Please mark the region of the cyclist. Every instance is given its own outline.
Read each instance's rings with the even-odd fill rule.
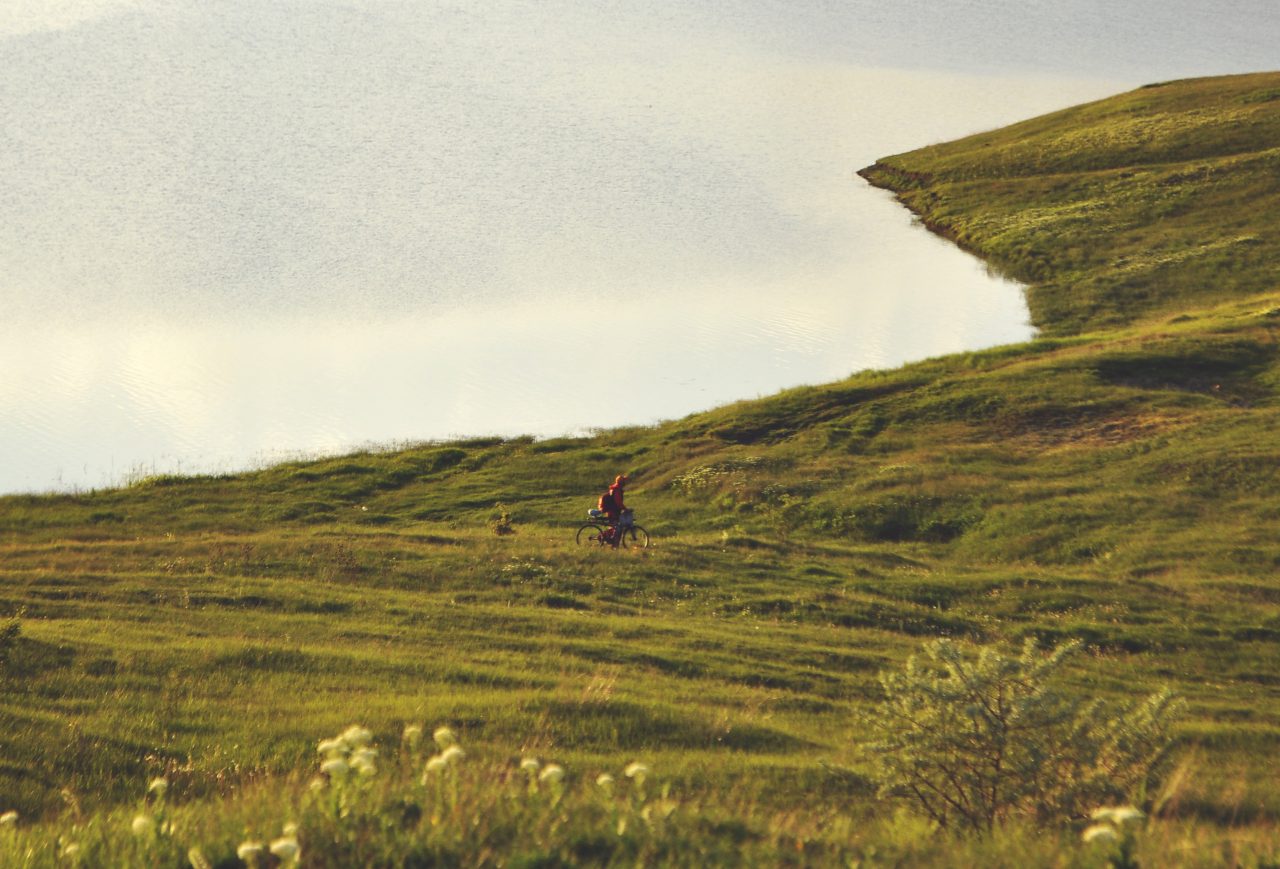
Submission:
[[[606,492],[601,495],[598,504],[598,509],[604,513],[608,520],[609,526],[604,533],[605,541],[614,546],[617,545],[616,532],[620,518],[627,509],[624,502],[624,489],[629,479],[626,475],[619,474]]]

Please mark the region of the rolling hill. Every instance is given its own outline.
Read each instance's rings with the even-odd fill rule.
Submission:
[[[202,846],[216,865],[234,865],[236,842],[298,812],[316,741],[357,721],[394,746],[405,722],[451,725],[483,769],[512,770],[523,755],[557,758],[582,783],[641,758],[679,801],[668,828],[603,838],[540,814],[538,841],[513,845],[499,820],[479,839],[424,830],[341,838],[304,823],[299,835],[314,862],[401,865],[414,835],[432,843],[432,860],[469,863],[484,846],[492,862],[847,862],[910,840],[860,772],[856,711],[878,698],[877,676],[938,636],[993,643],[1082,639],[1089,650],[1070,671],[1073,690],[1119,701],[1168,684],[1189,702],[1176,750],[1188,770],[1161,817],[1206,856],[1227,841],[1260,859],[1279,854],[1280,546],[1280,353],[1280,73],[1160,84],[992,132],[883,159],[862,174],[892,191],[929,226],[1027,284],[1038,340],[941,358],[726,406],[653,427],[608,431],[583,439],[474,440],[292,463],[226,477],[150,478],[119,490],[0,498],[0,677],[0,796],[33,824],[12,841],[51,856],[75,829],[100,857],[135,853],[127,822],[149,776],[165,775],[184,824],[166,847]],[[656,541],[650,550],[617,552],[574,546],[573,533],[599,488],[624,469],[635,479],[628,497]],[[913,860],[945,864],[965,847],[1032,862],[1074,841],[1070,833],[984,845],[924,836]],[[1147,858],[1167,865],[1176,836],[1145,842]],[[514,533],[494,533],[504,511]]]

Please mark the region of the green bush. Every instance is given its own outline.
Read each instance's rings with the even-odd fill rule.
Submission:
[[[1018,657],[1008,657],[989,646],[972,653],[962,644],[940,639],[925,645],[927,661],[913,655],[904,671],[881,674],[885,700],[864,718],[870,741],[864,746],[882,795],[904,796],[937,823],[986,830],[1015,815],[1042,822],[1083,817],[1092,807],[1141,796],[1170,744],[1170,727],[1183,705],[1166,689],[1122,710],[1111,710],[1103,701],[1065,694],[1051,686],[1066,657],[1081,646],[1073,641],[1042,654],[1029,639]]]
[[[503,503],[496,503],[493,508],[493,512],[490,517],[489,526],[493,533],[499,536],[504,536],[516,533],[512,521],[509,509]]]

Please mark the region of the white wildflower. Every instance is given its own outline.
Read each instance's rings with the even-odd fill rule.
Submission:
[[[420,744],[423,733],[423,727],[419,725],[409,725],[405,727],[402,738],[404,743],[408,745],[411,749],[416,747]]]
[[[1119,826],[1132,821],[1138,821],[1145,817],[1144,813],[1130,805],[1123,807],[1110,807],[1097,809],[1091,814],[1091,818],[1096,821],[1109,821]]]
[[[545,766],[539,775],[539,781],[555,785],[560,783],[563,779],[565,775],[565,770],[559,764],[551,763]]]
[[[311,779],[308,784],[308,789],[313,792],[317,792],[322,790],[327,786],[327,782],[322,776],[316,776]]]
[[[347,748],[345,741],[341,738],[324,739],[318,744],[317,749],[319,754],[327,756],[345,752]]]
[[[278,839],[271,842],[269,848],[270,852],[277,857],[286,862],[297,860],[300,853],[300,847],[296,838],[292,834]]]
[[[286,822],[282,827],[282,836],[289,837],[296,837],[299,828],[297,822]]]
[[[434,755],[425,763],[424,778],[424,782],[426,779],[426,775],[433,773],[437,773],[445,769],[448,764],[440,755]]]
[[[75,860],[79,855],[81,851],[81,847],[78,843],[72,842],[65,845],[60,852],[60,856],[70,860]]]
[[[615,778],[610,773],[602,773],[597,777],[596,782],[597,786],[608,793],[612,793],[615,782]]]
[[[1094,824],[1083,831],[1082,838],[1084,842],[1089,843],[1098,841],[1103,842],[1111,842],[1117,840],[1117,834],[1114,828],[1108,824]]]
[[[131,829],[134,835],[141,837],[150,835],[154,832],[156,824],[155,820],[149,815],[145,814],[138,814],[133,819],[131,825]]]
[[[354,748],[359,748],[368,745],[372,740],[372,732],[368,729],[358,725],[351,725],[340,737],[343,742]]]
[[[463,749],[456,745],[451,745],[438,755],[448,764],[456,764],[466,757]]]
[[[340,758],[334,758],[324,762],[320,768],[321,772],[332,777],[341,777],[346,775],[350,768],[349,764]]]
[[[11,810],[0,814],[0,827],[6,827],[10,828],[15,827],[19,817],[19,813],[15,810]]]
[[[632,778],[639,782],[643,782],[652,770],[646,765],[639,762],[633,762],[625,768],[624,773],[628,778]]]
[[[676,802],[669,800],[661,800],[657,804],[645,806],[641,813],[642,818],[648,823],[652,823],[656,817],[657,820],[665,820],[675,811],[678,806]]]
[[[1136,822],[1144,818],[1144,813],[1137,809],[1132,807],[1120,807],[1113,815],[1114,822],[1122,825],[1131,821]]]
[[[148,787],[148,793],[153,794],[158,798],[163,798],[167,792],[169,785],[168,779],[162,777],[158,777],[152,779]]]
[[[537,774],[540,769],[541,765],[537,759],[531,758],[523,758],[520,764],[520,768],[528,774],[532,776]]]
[[[187,857],[192,869],[213,869],[212,865],[201,849],[197,845],[188,850]]]
[[[241,843],[236,850],[237,857],[242,861],[247,863],[251,863],[257,860],[264,852],[264,845],[260,842],[250,840]]]
[[[449,726],[440,726],[433,733],[433,739],[440,748],[444,749],[452,746],[457,743],[457,738],[455,733]]]

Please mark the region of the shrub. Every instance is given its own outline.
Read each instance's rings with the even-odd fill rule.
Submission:
[[[490,518],[489,525],[490,529],[498,536],[510,535],[515,533],[509,509],[503,503],[498,503],[494,505],[494,511]]]
[[[885,700],[864,718],[870,741],[864,745],[882,795],[904,796],[939,824],[988,830],[1011,815],[1029,816],[1040,822],[1080,817],[1095,806],[1141,794],[1170,746],[1170,728],[1182,705],[1166,689],[1119,711],[1110,709],[1100,700],[1066,695],[1050,685],[1066,657],[1081,646],[1073,641],[1042,654],[1029,639],[1018,657],[1006,657],[990,646],[971,654],[962,644],[940,639],[925,645],[926,662],[913,655],[903,671],[881,674]]]

